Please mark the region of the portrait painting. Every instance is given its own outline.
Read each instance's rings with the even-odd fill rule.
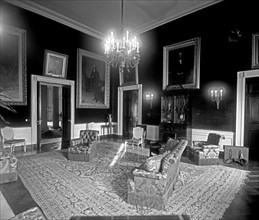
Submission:
[[[259,68],[259,58],[258,54],[259,46],[258,42],[259,40],[259,33],[254,33],[256,34],[252,34],[252,69]]]
[[[5,103],[11,105],[27,105],[27,87],[26,50],[26,31],[21,29],[5,25],[3,25],[0,40],[0,88],[1,100]]]
[[[63,54],[55,52],[49,50],[45,50],[44,53],[44,71],[43,75],[48,76],[56,77],[61,78],[66,78],[67,70],[68,59],[68,55]]]
[[[133,67],[129,66],[127,68],[126,64],[125,67],[119,69],[120,82],[120,86],[134,85],[138,84],[138,65],[135,66],[137,67]]]
[[[78,65],[77,72],[77,108],[109,108],[109,100],[110,72],[109,65],[106,63],[104,55],[101,55],[87,51],[82,49],[78,49],[77,55],[78,55],[77,61]]]
[[[170,45],[163,48],[163,89],[175,90],[180,89],[198,89],[200,81],[200,38],[196,38],[190,40]]]

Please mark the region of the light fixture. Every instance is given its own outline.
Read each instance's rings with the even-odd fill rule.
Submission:
[[[155,98],[155,93],[151,91],[152,92],[146,92],[145,95],[145,100],[150,103],[150,107],[152,110],[152,105],[153,101]]]
[[[211,89],[211,100],[214,102],[215,101],[217,105],[217,109],[219,109],[219,104],[223,97],[223,89],[221,88],[219,89]]]
[[[124,7],[123,0],[122,0],[121,7],[121,35],[119,39],[112,30],[110,34],[105,40],[104,45],[105,49],[106,61],[114,67],[119,66],[120,69],[125,67],[126,65],[127,69],[129,66],[133,68],[139,63],[140,57],[139,50],[140,44],[137,37],[135,36],[131,36],[130,31],[128,30],[124,30],[123,25],[123,16]]]

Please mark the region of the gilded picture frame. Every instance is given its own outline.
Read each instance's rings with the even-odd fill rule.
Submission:
[[[166,46],[163,49],[163,90],[167,89],[168,90],[191,89],[199,89],[200,85],[200,51],[201,39],[199,37],[177,43]]]
[[[22,29],[6,25],[3,25],[0,40],[0,89],[1,97],[2,101],[6,104],[13,105],[27,105],[27,72],[26,49],[26,31]]]
[[[252,69],[254,69],[259,68],[259,57],[258,53],[259,47],[259,33],[255,33],[253,34],[252,35],[252,67],[251,65]]]
[[[76,108],[85,108],[104,109],[109,108],[110,96],[110,68],[108,64],[105,60],[104,55],[101,55],[91,52],[78,48],[77,51],[77,97]]]
[[[43,75],[48,76],[56,77],[61,78],[66,78],[67,76],[67,75],[68,55],[44,49],[44,66]]]
[[[120,86],[135,85],[139,84],[138,83],[138,66],[137,64],[134,68],[129,66],[129,67],[120,68],[119,74],[120,78]]]

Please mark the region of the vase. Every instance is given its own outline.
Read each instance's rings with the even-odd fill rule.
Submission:
[[[112,124],[112,114],[108,114],[108,124]]]

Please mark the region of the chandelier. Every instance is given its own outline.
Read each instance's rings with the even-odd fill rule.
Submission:
[[[127,68],[131,67],[133,68],[138,64],[140,59],[139,48],[140,44],[136,36],[131,36],[130,31],[128,30],[124,30],[123,27],[123,0],[122,0],[121,9],[121,34],[120,38],[117,38],[116,34],[112,31],[107,38],[106,38],[104,43],[106,59],[107,63],[112,65],[114,68],[118,66],[123,69],[126,65]]]

